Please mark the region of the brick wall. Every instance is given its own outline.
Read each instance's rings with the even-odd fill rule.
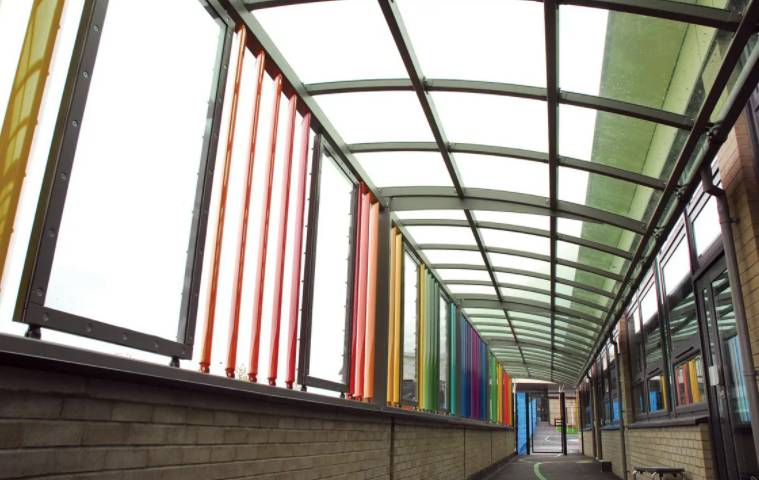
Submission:
[[[602,430],[601,433],[603,460],[612,462],[612,470],[614,474],[621,478],[623,475],[623,468],[620,430]]]
[[[755,367],[759,368],[759,182],[755,165],[756,160],[750,135],[750,124],[744,112],[739,118],[735,126],[723,145],[717,158],[723,188],[725,189],[732,218],[738,220],[732,227],[744,300]]]
[[[582,453],[587,456],[592,457],[594,456],[593,443],[593,430],[584,430],[580,432],[581,436],[582,448]]]
[[[309,407],[251,398],[247,395],[174,388],[4,366],[0,370],[0,479],[49,475],[48,479],[182,479],[236,478],[297,479],[332,478],[358,479],[389,478],[460,479],[477,472],[514,452],[514,432],[432,422],[413,422],[374,412],[352,412],[332,406]]]
[[[630,470],[636,465],[664,465],[685,468],[687,480],[707,480],[716,478],[713,468],[709,428],[707,424],[693,425],[695,426],[627,430],[627,453]]]

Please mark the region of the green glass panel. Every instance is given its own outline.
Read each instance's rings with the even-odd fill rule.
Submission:
[[[678,113],[696,113],[704,98],[704,90],[711,86],[717,69],[721,62],[729,34],[709,27],[647,16],[563,5],[560,9],[560,37],[562,58],[560,76],[562,89],[600,96]],[[576,73],[577,64],[570,60],[588,58],[590,72],[584,75]],[[578,30],[582,30],[582,38],[576,39]],[[593,44],[591,48],[585,47],[589,43]]]

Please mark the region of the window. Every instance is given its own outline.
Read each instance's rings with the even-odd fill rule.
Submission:
[[[704,393],[704,379],[702,359],[700,355],[697,355],[692,358],[676,365],[674,369],[675,389],[677,405],[680,406],[698,403],[705,400]]]
[[[407,251],[404,255],[403,272],[403,337],[402,342],[403,346],[402,369],[401,402],[414,404],[417,400],[417,298],[418,267],[416,261]]]
[[[702,209],[693,219],[693,234],[695,245],[696,255],[700,256],[711,246],[713,242],[719,238],[721,231],[716,201],[712,196],[707,201]]]
[[[649,411],[652,413],[665,410],[667,407],[666,377],[662,375],[655,375],[647,378],[648,396],[648,401]]]
[[[593,424],[593,412],[591,398],[590,383],[589,379],[586,378],[580,387],[579,397],[582,408],[581,412],[582,420],[582,428],[586,429],[588,428],[592,428]]]

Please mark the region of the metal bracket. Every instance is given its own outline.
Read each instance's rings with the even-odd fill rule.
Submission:
[[[39,325],[29,324],[27,330],[24,335],[26,338],[30,338],[40,340],[41,338],[41,328]]]

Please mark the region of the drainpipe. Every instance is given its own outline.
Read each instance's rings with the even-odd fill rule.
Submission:
[[[620,352],[617,340],[612,338],[611,342],[614,348],[617,372],[617,382],[620,422],[621,454],[622,454],[623,470],[623,480],[627,480],[628,476],[628,468],[626,451],[625,416],[625,404],[623,400],[623,395],[621,377],[621,359]]]
[[[734,240],[731,227],[732,221],[726,196],[725,191],[714,184],[710,165],[706,162],[701,169],[701,184],[704,191],[715,198],[717,204],[728,277],[731,287],[731,298],[733,302],[737,333],[740,346],[742,369],[741,373],[747,386],[747,392],[754,447],[756,458],[759,459],[759,395],[757,391],[756,378],[745,311],[742,288],[740,280]]]

